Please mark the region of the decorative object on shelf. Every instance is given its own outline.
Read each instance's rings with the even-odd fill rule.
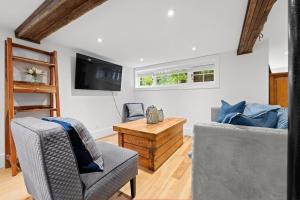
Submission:
[[[158,110],[158,114],[159,122],[165,121],[164,120],[164,114],[163,109],[159,109],[161,110]]]
[[[151,106],[149,106],[146,111],[147,124],[155,124],[159,122],[159,117],[157,108],[153,105]]]
[[[27,68],[26,71],[25,80],[29,82],[35,82],[39,83],[42,82],[42,78],[44,74],[45,75],[43,71],[39,69],[38,69],[35,67],[30,67],[32,68]]]

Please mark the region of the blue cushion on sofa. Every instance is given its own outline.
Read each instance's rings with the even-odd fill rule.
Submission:
[[[228,114],[235,113],[243,113],[243,110],[244,112],[246,102],[244,101],[242,101],[234,105],[230,105],[230,104],[223,100],[221,100],[222,105],[219,112],[217,119],[217,122],[221,123]]]
[[[278,119],[276,128],[281,129],[287,129],[288,127],[288,109],[286,108],[280,108],[278,111],[277,115]]]
[[[275,128],[277,124],[277,110],[272,110],[265,112],[255,116],[249,116],[239,113],[232,113],[226,116],[222,123],[226,123],[230,124],[247,126],[262,127],[271,128]]]
[[[267,112],[271,110],[277,110],[281,107],[277,105],[271,105],[255,103],[247,103],[244,110],[243,114],[247,116],[250,116],[259,115],[259,114]]]

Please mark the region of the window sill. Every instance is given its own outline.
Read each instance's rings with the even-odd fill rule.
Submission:
[[[169,90],[187,90],[204,89],[219,89],[219,84],[213,83],[208,83],[206,84],[197,84],[189,85],[165,86],[146,87],[143,87],[135,88],[136,91],[152,91]]]

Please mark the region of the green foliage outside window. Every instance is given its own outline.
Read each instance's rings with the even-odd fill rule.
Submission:
[[[173,73],[167,74],[157,75],[157,85],[173,85],[183,83],[187,83],[188,74],[185,72],[177,73],[179,72],[175,72]]]
[[[172,85],[176,85],[188,83],[188,72],[186,71],[172,71],[174,72],[158,74],[153,76],[151,75],[143,75],[139,77],[139,83],[141,87],[156,86]],[[214,76],[214,70],[200,70],[198,71],[193,71],[191,75],[192,77],[192,82],[196,83],[197,82],[213,82],[215,77]]]
[[[140,78],[140,86],[151,86],[153,83],[153,77],[151,76],[143,76],[141,77]]]

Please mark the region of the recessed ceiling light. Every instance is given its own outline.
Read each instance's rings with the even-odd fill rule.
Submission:
[[[140,62],[143,62],[144,60],[144,58],[140,58]]]
[[[288,51],[286,51],[285,50],[284,55],[288,55]]]
[[[103,41],[103,39],[102,38],[98,38],[97,41],[98,43],[102,43]]]
[[[196,51],[198,49],[196,47],[192,47],[192,51]]]
[[[168,10],[168,17],[173,17],[175,15],[175,11],[173,9],[169,9],[171,10]]]

